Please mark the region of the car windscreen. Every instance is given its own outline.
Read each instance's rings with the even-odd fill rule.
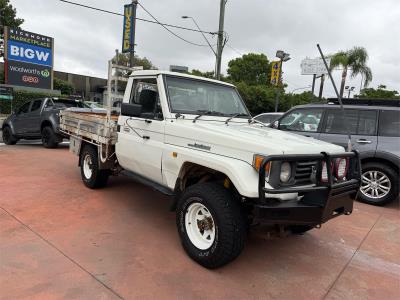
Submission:
[[[166,82],[171,112],[176,113],[198,114],[200,112],[209,112],[208,115],[233,115],[238,114],[248,116],[248,112],[241,99],[236,89],[232,87],[213,83],[199,80],[178,77],[166,76]]]

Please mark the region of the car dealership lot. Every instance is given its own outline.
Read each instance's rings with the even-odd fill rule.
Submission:
[[[282,238],[265,234],[262,228],[255,228],[252,232],[243,254],[236,260],[225,267],[212,271],[203,268],[189,259],[180,245],[175,223],[175,215],[169,211],[170,199],[146,187],[127,178],[111,178],[109,187],[101,190],[89,190],[82,184],[76,160],[64,144],[58,149],[44,149],[38,142],[13,146],[0,146],[0,297],[5,299],[22,298],[112,299],[125,298],[215,298],[246,299],[250,298],[309,299],[367,299],[396,299],[399,294],[400,270],[400,224],[398,200],[386,207],[375,207],[355,202],[354,214],[335,219],[325,225],[302,236],[292,235]]]

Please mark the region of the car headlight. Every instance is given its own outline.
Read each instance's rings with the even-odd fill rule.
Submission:
[[[282,183],[286,183],[290,180],[291,176],[292,170],[291,164],[288,162],[283,162],[281,165],[280,179]]]
[[[341,180],[346,176],[348,168],[348,159],[344,158],[338,158],[336,161],[336,177]]]

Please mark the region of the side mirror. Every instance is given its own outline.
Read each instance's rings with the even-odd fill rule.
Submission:
[[[141,114],[142,109],[142,105],[138,104],[121,103],[121,115],[125,116],[134,117],[139,117]]]
[[[277,129],[279,128],[279,121],[277,120],[273,122],[271,127]]]

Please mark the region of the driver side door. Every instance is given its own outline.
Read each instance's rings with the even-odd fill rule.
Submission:
[[[25,134],[26,130],[27,130],[26,117],[29,112],[29,109],[31,105],[31,101],[24,104],[18,109],[15,117],[13,127],[14,125],[14,130],[17,135],[21,135]]]
[[[116,149],[121,166],[134,173],[157,183],[162,183],[162,175],[161,171],[162,155],[164,144],[164,131],[165,123],[160,103],[156,76],[142,79],[134,79],[132,86],[130,101],[131,104],[138,104],[142,107],[140,116],[134,117],[130,117],[121,115],[119,119],[120,130],[118,133],[118,142],[116,145]]]

